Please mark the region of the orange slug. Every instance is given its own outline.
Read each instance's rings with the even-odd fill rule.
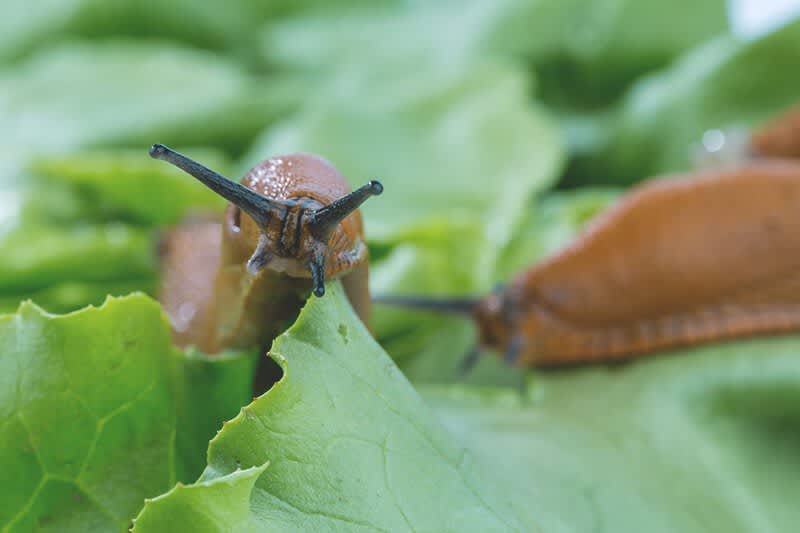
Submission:
[[[375,299],[390,304],[446,309],[471,314],[478,326],[480,347],[502,352],[509,363],[534,366],[554,366],[622,360],[671,348],[748,335],[783,332],[800,329],[800,162],[764,158],[736,167],[653,179],[634,188],[593,221],[568,247],[516,276],[508,285],[480,299],[437,302],[402,297]],[[474,365],[478,351],[473,351],[464,364]]]
[[[237,183],[162,145],[156,144],[150,150],[150,155],[179,167],[230,202],[221,221],[215,218],[191,220],[167,233],[161,245],[162,281],[160,299],[172,322],[175,342],[181,346],[193,345],[209,354],[229,348],[265,347],[284,326],[295,317],[310,290],[318,297],[323,296],[325,279],[340,278],[349,299],[360,318],[367,324],[370,310],[368,282],[368,254],[359,207],[370,196],[382,194],[383,186],[374,180],[351,192],[344,177],[326,160],[310,154],[295,154],[270,158],[255,166]]]

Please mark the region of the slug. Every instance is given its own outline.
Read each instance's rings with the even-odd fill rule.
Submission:
[[[587,226],[580,236],[561,251],[520,273],[505,286],[477,300],[430,301],[412,297],[388,297],[375,299],[383,303],[454,311],[470,315],[477,324],[479,345],[465,360],[465,370],[474,364],[481,349],[490,349],[503,354],[508,363],[523,366],[553,366],[620,361],[672,348],[747,335],[783,332],[800,329],[800,163],[787,160],[755,160],[739,167],[657,178],[636,186]]]
[[[181,347],[192,345],[207,353],[215,353],[228,348],[266,347],[287,322],[294,319],[310,291],[318,297],[324,296],[325,279],[340,278],[351,304],[362,321],[368,323],[370,308],[368,281],[368,255],[359,207],[370,196],[382,194],[383,186],[376,180],[351,192],[344,177],[326,160],[310,154],[294,154],[267,159],[254,167],[237,183],[162,145],[156,143],[150,150],[151,157],[168,162],[183,170],[229,201],[221,221],[214,217],[196,218],[170,231],[161,242],[162,281],[159,298],[172,321],[174,341]]]
[[[796,105],[784,111],[757,128],[750,131],[743,128],[711,129],[704,132],[701,142],[695,148],[693,156],[694,167],[699,169],[726,165],[735,165],[751,159],[760,158],[800,159],[800,105]]]

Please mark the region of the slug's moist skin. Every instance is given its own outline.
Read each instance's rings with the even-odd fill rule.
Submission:
[[[162,282],[160,298],[172,321],[175,340],[181,346],[193,345],[207,353],[215,353],[228,348],[247,348],[267,345],[296,315],[310,291],[322,298],[325,279],[340,278],[350,301],[362,321],[368,322],[370,307],[368,283],[368,255],[358,206],[369,197],[382,193],[381,183],[374,181],[352,192],[343,176],[326,160],[310,154],[294,154],[267,159],[251,169],[238,184],[161,145],[154,145],[150,152],[153,157],[165,160],[181,168],[230,201],[222,220],[198,219],[183,224],[166,235],[161,246]]]

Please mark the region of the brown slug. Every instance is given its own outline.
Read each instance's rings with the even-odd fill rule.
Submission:
[[[762,159],[737,167],[653,179],[635,187],[597,218],[567,247],[516,276],[508,285],[478,300],[428,301],[412,297],[389,297],[375,299],[384,303],[455,311],[473,316],[479,330],[479,347],[502,352],[509,363],[534,366],[552,366],[625,360],[672,348],[749,335],[800,330],[800,161]],[[473,351],[464,364],[469,367],[476,361],[478,351]]]
[[[370,307],[368,283],[368,254],[359,207],[370,196],[382,194],[380,182],[372,181],[352,192],[343,176],[326,160],[311,154],[294,154],[270,158],[256,165],[237,183],[162,145],[156,143],[150,150],[151,157],[164,160],[180,168],[229,201],[221,221],[215,218],[196,219],[171,230],[163,239],[161,248],[162,276],[160,299],[172,322],[175,341],[180,346],[194,345],[206,353],[215,353],[228,348],[265,347],[298,312],[309,292],[322,298],[326,279],[340,278],[348,298],[362,321],[368,322]]]

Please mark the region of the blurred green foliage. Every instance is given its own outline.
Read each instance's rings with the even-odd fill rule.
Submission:
[[[27,298],[51,312],[68,312],[137,290],[158,294],[158,241],[164,229],[194,215],[221,211],[221,200],[175,169],[146,157],[152,142],[171,144],[234,179],[265,157],[294,151],[314,151],[332,161],[355,186],[377,176],[387,191],[363,207],[371,256],[371,286],[374,293],[476,296],[564,245],[629,185],[657,173],[687,170],[691,151],[706,129],[756,125],[795,101],[800,21],[750,41],[728,33],[723,0],[444,0],[340,0],[192,2],[49,0],[35,9],[20,0],[8,1],[0,21],[0,310],[11,313]],[[681,355],[668,364],[556,378],[526,375],[486,356],[468,378],[458,374],[459,361],[474,342],[474,327],[460,318],[377,307],[372,327],[378,340],[413,384],[462,383],[440,389],[450,407],[438,411],[484,462],[495,443],[525,466],[515,476],[489,478],[515,484],[525,475],[542,480],[527,495],[547,503],[535,508],[546,529],[584,530],[593,523],[575,498],[609,503],[603,531],[633,530],[675,512],[674,527],[684,530],[714,522],[733,530],[756,519],[732,511],[736,502],[749,506],[748,491],[767,490],[754,465],[766,442],[785,443],[770,426],[761,441],[749,433],[753,411],[728,410],[710,422],[674,412],[636,411],[620,395],[564,413],[552,404],[527,404],[530,391],[565,390],[563,396],[604,395],[605,388],[629,391],[633,402],[662,379],[690,380],[697,367],[711,383],[724,372],[726,348],[716,356]],[[38,428],[48,428],[47,406],[59,400],[23,377],[41,374],[66,390],[73,386],[62,374],[80,353],[58,349],[58,335],[36,341],[38,331],[56,327],[88,346],[86,367],[128,361],[132,348],[113,344],[115,332],[134,325],[150,348],[141,364],[157,367],[160,413],[141,413],[145,423],[129,427],[133,443],[190,482],[205,464],[201,452],[218,425],[248,399],[243,392],[252,367],[240,361],[232,373],[217,369],[200,355],[166,351],[163,319],[152,316],[152,305],[139,297],[53,319],[27,303],[0,334],[7,346],[0,409],[20,433],[15,391],[24,386],[45,398],[45,407],[24,415]],[[682,519],[690,497],[676,496],[631,518],[618,503],[639,492],[640,479],[615,479],[613,460],[592,485],[580,478],[608,459],[602,443],[633,428],[632,454],[671,466],[680,459],[650,441],[656,426],[682,430],[690,424],[711,424],[745,444],[716,452],[717,440],[687,438],[686,446],[702,446],[725,472],[742,472],[742,493],[711,497],[707,520]],[[11,469],[0,485],[22,481],[18,494],[40,494],[0,506],[17,517],[15,528],[85,529],[100,524],[123,530],[147,498],[168,490],[177,477],[154,468],[113,504],[70,503],[74,472],[52,479]],[[208,470],[200,485],[171,492],[167,505],[204,506],[226,524],[247,524],[252,486],[289,489],[296,479],[281,462],[298,458],[272,441],[269,449],[238,471],[227,461],[221,471]],[[778,346],[749,344],[734,349],[737,367],[757,370],[761,350],[774,351],[791,376],[794,340]],[[289,413],[284,431],[307,435],[316,474],[325,476],[349,465],[343,460],[326,471],[313,447],[327,434]],[[319,399],[303,380],[329,379],[332,389],[350,383],[335,369],[304,368],[302,380],[283,383],[298,397]],[[571,434],[587,420],[606,422],[606,411],[617,425],[593,425],[578,437],[591,444],[575,448],[540,432]],[[793,516],[775,491],[752,512],[777,513],[776,531]],[[65,432],[64,452],[52,464],[86,458],[78,436]],[[31,452],[5,440],[0,460],[32,465]],[[85,464],[117,477],[133,466],[98,456]],[[707,490],[700,474],[676,480],[675,491],[691,495]],[[406,392],[392,400],[411,417],[431,418]],[[516,410],[496,409],[479,386],[498,387]],[[80,428],[87,414],[68,401],[59,413]],[[174,458],[162,432],[148,429],[153,419],[177,436]],[[265,424],[276,400],[267,398],[253,404]],[[367,393],[347,405],[354,415],[375,401]],[[657,485],[667,470],[641,468],[641,475]],[[547,465],[551,456],[574,477],[555,477]],[[104,386],[107,376],[87,373],[83,387]],[[264,440],[226,438],[231,451]],[[732,406],[763,386],[731,392]],[[529,448],[545,454],[539,464],[524,456]],[[322,489],[305,496],[315,505],[327,495]],[[353,438],[366,438],[375,427],[355,428]],[[341,349],[314,338],[320,352]],[[36,354],[47,354],[47,365],[34,365]],[[377,357],[372,346],[358,357]],[[603,493],[603,480],[619,490]],[[780,455],[769,471],[783,469]],[[487,427],[513,427],[506,434]]]

